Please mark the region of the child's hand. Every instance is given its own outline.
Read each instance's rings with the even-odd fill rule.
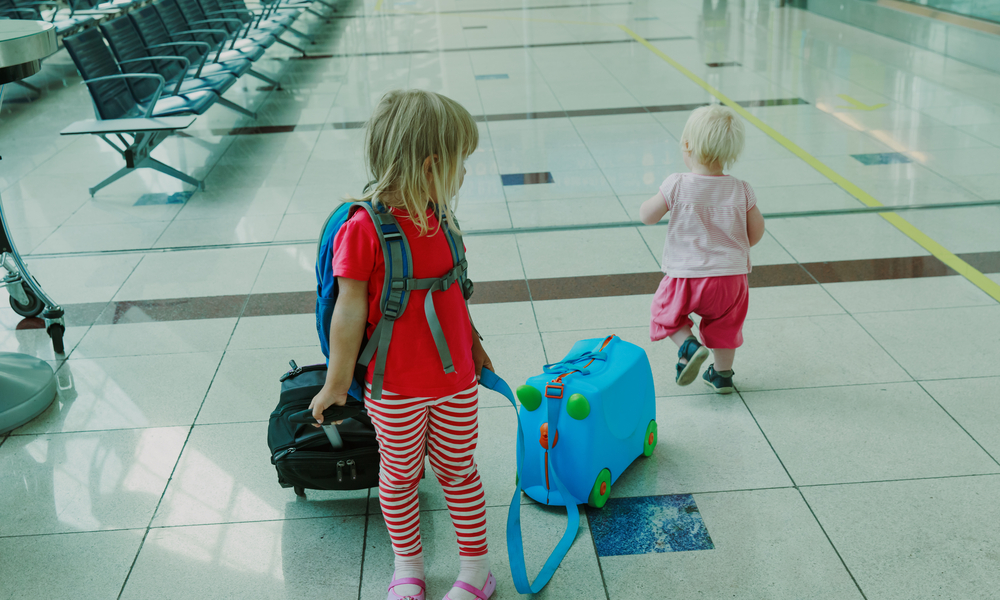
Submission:
[[[344,406],[347,401],[347,393],[339,394],[324,386],[316,396],[312,400],[309,406],[312,411],[312,415],[317,422],[316,428],[320,426],[318,424],[323,422],[323,413],[325,409],[333,405]],[[336,424],[340,424],[339,420]]]
[[[473,338],[472,354],[475,366],[476,377],[478,382],[481,376],[481,372],[484,367],[495,372],[493,365],[480,340],[477,334],[474,333]]]

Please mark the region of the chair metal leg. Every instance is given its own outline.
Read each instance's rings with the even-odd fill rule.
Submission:
[[[95,196],[96,192],[102,189],[108,185],[118,180],[132,170],[130,166],[123,167],[113,174],[105,179],[96,186],[89,188],[89,190],[91,197]]]
[[[42,90],[36,86],[33,85],[22,80],[12,82],[35,93],[39,95],[42,95]]]
[[[291,27],[289,27],[285,30],[299,37],[307,40],[312,43],[315,43],[315,39],[314,36],[301,32]]]
[[[216,102],[230,109],[255,119],[257,118],[257,114],[231,101],[220,96]]]
[[[278,37],[275,41],[279,43],[295,50],[302,53],[303,56],[308,56],[306,51],[300,47],[290,43]]]
[[[266,82],[275,87],[276,90],[280,88],[280,83],[277,81],[267,76],[262,74],[254,69],[249,69],[247,72],[251,75]]]
[[[204,189],[204,183],[182,172],[151,157],[148,157],[137,164],[135,168],[150,168],[178,179],[184,182],[194,186],[199,189]]]

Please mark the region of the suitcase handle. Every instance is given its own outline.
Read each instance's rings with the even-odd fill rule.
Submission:
[[[332,405],[322,412],[324,419],[322,424],[329,424],[358,416],[363,409],[363,405],[350,403],[346,405]],[[319,425],[313,417],[312,410],[308,409],[291,414],[288,419],[291,423]]]
[[[572,497],[553,469],[551,469],[551,480],[566,502],[567,516],[567,525],[564,533],[559,542],[548,558],[533,583],[529,581],[526,568],[520,518],[521,481],[518,477],[508,514],[507,534],[508,557],[515,588],[521,594],[538,593],[545,587],[568,552],[574,541],[579,528],[580,516],[578,504],[582,503]],[[485,387],[503,395],[517,409],[514,395],[508,384],[489,369],[483,368],[481,373],[480,384]],[[518,459],[517,472],[521,474],[524,452],[524,434],[518,418]],[[558,421],[559,402],[548,400],[549,422],[554,423]]]

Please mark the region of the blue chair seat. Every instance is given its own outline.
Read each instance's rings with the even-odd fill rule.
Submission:
[[[201,77],[195,78],[188,78],[183,81],[179,92],[183,95],[197,91],[211,91],[220,95],[230,88],[236,82],[237,77],[230,73],[225,72],[210,75],[206,75],[203,70]],[[167,84],[166,89],[173,91],[172,85],[176,85],[176,81]]]
[[[157,117],[190,114],[201,115],[211,107],[217,99],[217,95],[210,91],[197,91],[175,96],[161,98],[157,101],[153,111],[153,116]]]

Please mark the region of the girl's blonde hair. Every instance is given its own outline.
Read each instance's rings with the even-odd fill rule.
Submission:
[[[693,158],[703,165],[710,165],[717,162],[727,169],[735,163],[743,150],[745,142],[745,131],[743,123],[734,110],[722,105],[709,105],[695,110],[689,118],[683,131],[681,141],[682,148],[690,152]]]
[[[358,201],[371,201],[378,207],[404,209],[416,224],[421,235],[429,234],[428,202],[432,203],[438,217],[445,216],[450,228],[458,232],[453,215],[457,202],[464,161],[478,146],[479,130],[469,112],[457,102],[440,94],[421,90],[395,90],[384,94],[367,123],[366,146],[366,165],[372,182]],[[425,176],[424,163],[431,157],[431,181]]]

